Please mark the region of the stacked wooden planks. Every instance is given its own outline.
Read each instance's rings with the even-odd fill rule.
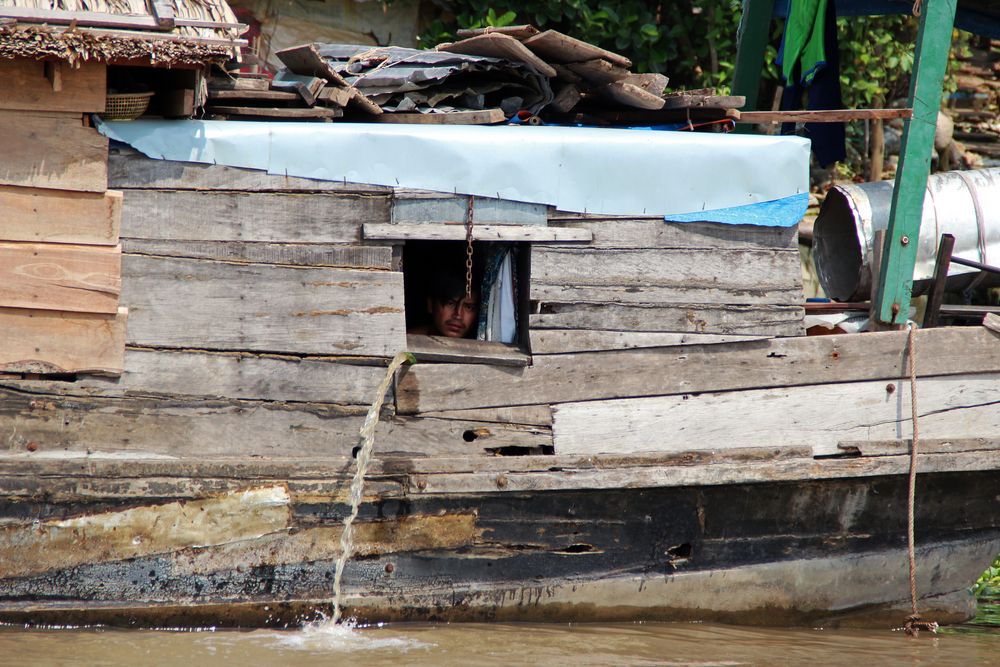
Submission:
[[[105,109],[106,69],[104,64],[88,63],[74,69],[63,63],[17,59],[0,61],[0,80],[4,81],[4,94],[0,98],[0,122],[8,129],[0,146],[0,325],[5,343],[0,347],[0,373],[120,373],[122,368],[127,310],[119,307],[121,251],[118,241],[122,193],[107,190],[107,139],[89,127],[85,114]]]
[[[73,383],[15,379],[0,380],[0,427],[10,437],[10,450],[195,458],[268,456],[282,458],[349,457],[388,358],[406,347],[402,274],[399,270],[398,241],[362,241],[363,224],[409,224],[453,210],[465,210],[464,198],[444,195],[422,200],[402,192],[398,204],[391,188],[298,179],[221,166],[151,160],[128,149],[112,148],[109,163],[110,182],[122,191],[122,303],[130,309],[123,373],[119,379],[85,378]],[[512,423],[508,415],[478,415],[461,419],[396,417],[388,406],[379,425],[376,452],[419,456],[480,456],[511,445],[536,449],[552,445],[548,425]]]
[[[679,343],[678,334],[686,335],[689,341],[699,341],[698,334],[734,336],[790,336],[803,334],[802,288],[795,228],[762,227],[705,223],[664,223],[661,217],[630,218],[594,216],[556,212],[550,221],[550,227],[591,230],[594,240],[586,246],[548,246],[536,250],[532,257],[531,299],[540,304],[531,322],[533,349],[537,352],[561,352],[657,346]]]

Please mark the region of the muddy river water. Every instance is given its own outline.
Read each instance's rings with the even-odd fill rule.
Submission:
[[[1000,628],[968,627],[910,638],[899,631],[746,628],[693,623],[683,624],[563,624],[541,625],[499,624],[399,624],[357,629],[319,625],[293,631],[153,631],[145,630],[0,628],[0,665],[78,665],[146,667],[173,666],[196,667],[274,665],[297,667],[352,664],[367,667],[410,665],[553,665],[577,667],[596,665],[843,665],[852,667],[1000,665]]]

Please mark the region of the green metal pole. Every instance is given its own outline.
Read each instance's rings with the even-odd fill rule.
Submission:
[[[950,48],[957,0],[923,0],[911,79],[909,104],[913,111],[912,119],[905,121],[898,166],[876,300],[878,319],[884,323],[901,324],[906,323],[910,302],[924,197],[929,172],[938,112],[941,104],[943,82]]]
[[[744,110],[757,110],[757,100],[760,80],[763,67],[766,48],[769,38],[770,25],[773,12],[774,0],[746,0],[738,34],[738,47],[731,95],[745,96],[746,102],[742,108]]]

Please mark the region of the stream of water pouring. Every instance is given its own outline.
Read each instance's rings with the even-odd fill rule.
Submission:
[[[396,371],[405,363],[415,361],[412,355],[406,352],[398,352],[388,366],[386,374],[376,390],[377,394],[367,414],[359,435],[360,446],[356,457],[357,465],[356,472],[351,484],[349,498],[351,505],[350,513],[345,517],[341,541],[341,552],[337,562],[334,581],[334,596],[333,603],[334,609],[333,624],[339,623],[342,615],[341,602],[341,581],[345,564],[349,560],[353,546],[352,535],[352,527],[361,503],[365,476],[370,462],[374,441],[375,430],[386,393]]]

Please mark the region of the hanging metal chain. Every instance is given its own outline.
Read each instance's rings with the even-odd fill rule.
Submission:
[[[474,196],[470,194],[468,198],[466,226],[466,299],[471,301],[472,297],[472,280],[473,258],[473,236],[474,214]]]

